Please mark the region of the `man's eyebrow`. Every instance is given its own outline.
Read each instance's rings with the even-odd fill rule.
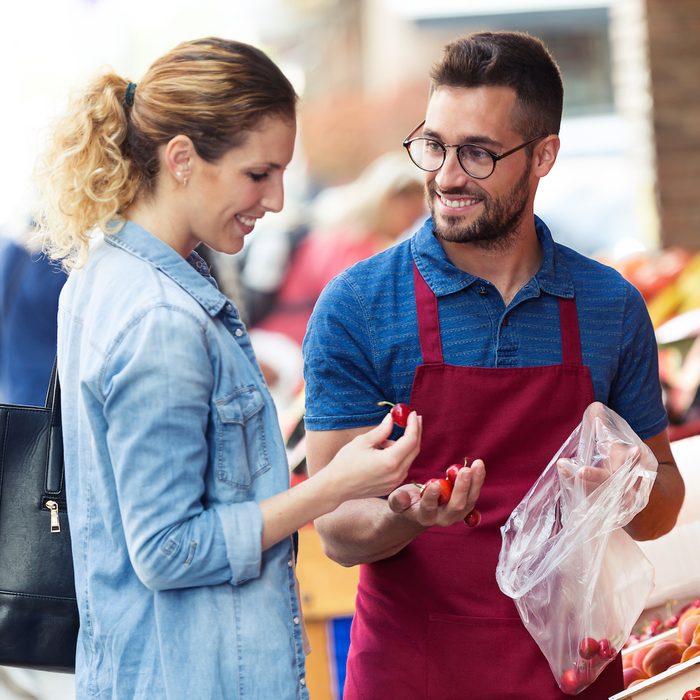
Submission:
[[[458,145],[465,144],[471,144],[489,146],[495,148],[503,147],[501,143],[489,137],[482,135],[467,135],[460,140]],[[428,128],[423,128],[423,136],[436,140],[442,143],[442,138],[438,132]]]

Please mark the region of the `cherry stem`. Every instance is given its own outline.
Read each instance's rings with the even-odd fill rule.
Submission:
[[[381,401],[376,403],[379,406],[390,406],[392,407],[396,405],[396,404],[393,403],[388,401]]]

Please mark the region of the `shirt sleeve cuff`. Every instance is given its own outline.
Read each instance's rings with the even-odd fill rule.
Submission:
[[[249,501],[216,508],[222,524],[228,561],[232,572],[231,583],[235,586],[260,576],[262,556],[262,515],[258,502]]]

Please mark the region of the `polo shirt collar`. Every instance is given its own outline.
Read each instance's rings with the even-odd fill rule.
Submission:
[[[121,229],[113,234],[105,236],[106,243],[121,249],[149,263],[171,279],[198,302],[211,316],[216,316],[229,301],[219,290],[204,259],[194,251],[185,259],[166,243],[132,221],[127,221]]]
[[[448,295],[462,290],[481,279],[459,269],[449,260],[442,246],[434,234],[432,218],[428,218],[423,225],[411,239],[411,250],[414,261],[425,281],[437,297]],[[557,296],[569,298],[574,296],[573,282],[568,268],[547,227],[541,219],[535,217],[536,232],[543,251],[543,260],[540,268],[531,282],[534,286],[538,296],[541,291]]]

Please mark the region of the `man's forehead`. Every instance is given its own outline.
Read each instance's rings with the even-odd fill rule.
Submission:
[[[433,92],[428,102],[424,132],[430,134],[460,141],[470,140],[477,136],[489,138],[479,139],[497,142],[512,129],[512,111],[515,101],[515,92],[510,88],[499,86],[481,86],[472,88],[443,86]]]

